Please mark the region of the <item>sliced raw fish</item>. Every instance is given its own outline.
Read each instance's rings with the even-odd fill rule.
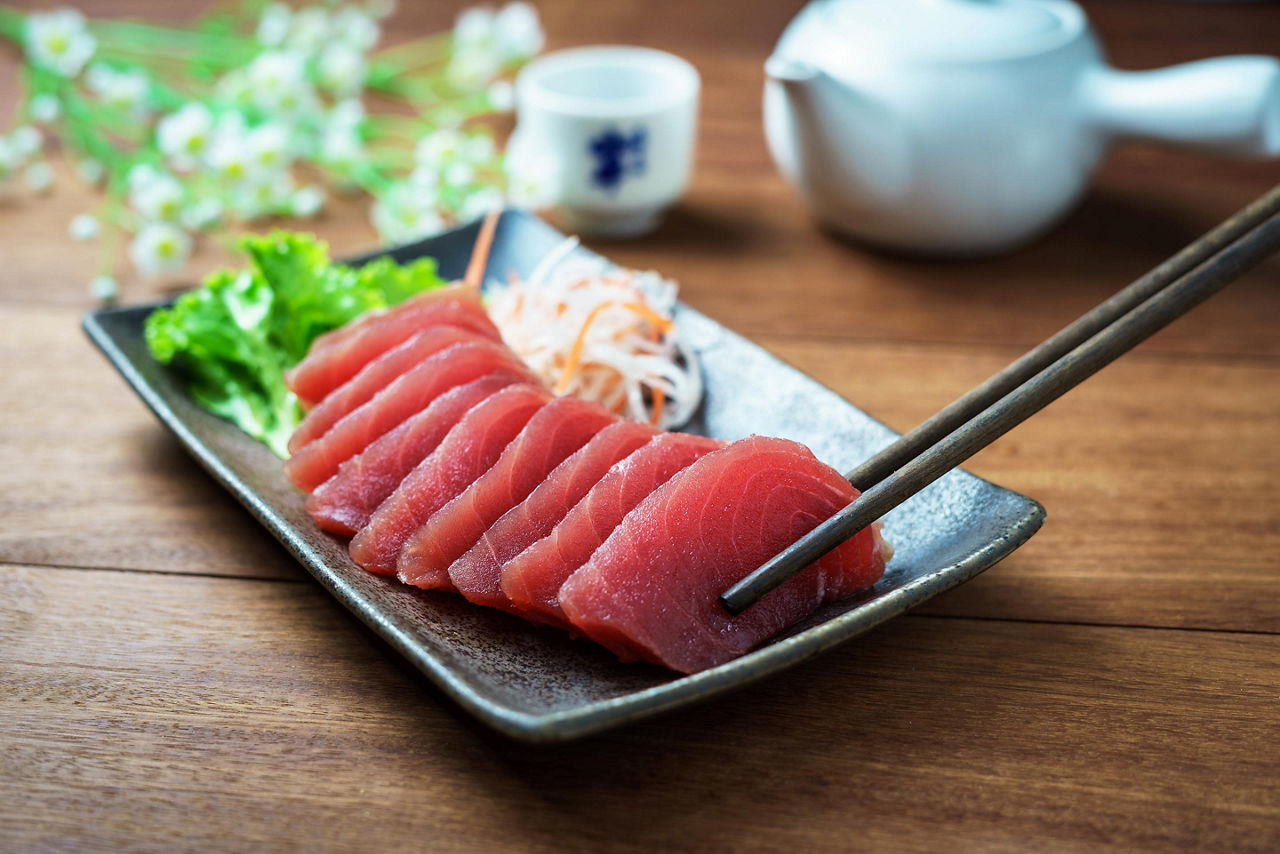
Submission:
[[[442,324],[466,328],[496,340],[501,340],[499,332],[488,316],[475,289],[461,285],[453,285],[420,294],[389,310],[369,313],[347,325],[317,338],[304,359],[286,374],[286,384],[305,404],[314,404],[354,376],[372,359],[427,328]]]
[[[502,591],[500,584],[504,565],[530,545],[546,536],[609,470],[615,464],[652,439],[657,433],[656,429],[639,421],[624,419],[609,425],[594,436],[582,447],[560,463],[526,499],[503,514],[449,570],[450,577],[457,589],[473,602],[522,613]]]
[[[805,446],[783,439],[752,437],[706,455],[676,475],[637,506],[560,590],[560,603],[568,619],[586,635],[625,656],[632,653],[685,674],[696,672],[735,658],[827,602],[871,586],[883,574],[887,549],[873,527],[862,531],[734,618],[717,601],[721,592],[856,498],[858,494],[837,471],[817,460]]]
[[[500,585],[503,592],[526,616],[570,628],[559,603],[558,595],[562,584],[589,559],[592,554],[632,509],[675,474],[701,457],[724,446],[723,442],[691,434],[662,433],[613,466],[555,526],[548,535],[534,543],[503,565]]]
[[[522,501],[563,461],[618,418],[599,404],[571,396],[563,396],[553,400],[537,412],[489,470],[430,517],[406,543],[397,561],[397,575],[401,581],[428,589],[456,589],[471,598],[468,590],[456,587],[450,579],[450,568],[503,514]]]
[[[426,358],[340,420],[321,437],[303,447],[285,462],[285,471],[294,484],[305,491],[311,491],[337,473],[340,465],[362,451],[375,440],[425,408],[445,391],[503,368],[518,369],[524,364],[504,345],[498,342],[484,340],[456,344]]]
[[[470,409],[449,431],[434,451],[417,465],[372,515],[367,525],[358,532],[351,542],[349,551],[356,563],[368,570],[380,574],[394,574],[398,557],[406,541],[438,510],[492,467],[508,444],[516,437],[536,412],[550,401],[551,394],[539,385],[520,383],[500,390]]]
[[[368,400],[423,359],[451,345],[467,341],[492,340],[473,331],[450,325],[438,325],[416,334],[370,361],[352,378],[329,394],[306,415],[290,439],[288,446],[290,452],[294,452],[322,435],[344,416]]]
[[[427,407],[375,441],[357,456],[343,463],[336,474],[317,488],[306,500],[306,508],[322,529],[350,537],[367,524],[372,514],[412,470],[436,448],[451,428],[474,406],[501,389],[518,382],[537,383],[531,372],[509,368],[502,368],[475,381],[451,389],[438,397]]]

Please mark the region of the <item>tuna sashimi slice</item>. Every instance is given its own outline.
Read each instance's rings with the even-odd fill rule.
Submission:
[[[489,470],[432,516],[404,546],[397,563],[397,575],[401,581],[428,589],[457,589],[470,599],[469,590],[456,587],[450,577],[450,567],[507,511],[526,498],[565,459],[607,426],[617,421],[617,416],[595,403],[571,396],[557,397],[536,413]]]
[[[469,329],[494,340],[501,340],[500,335],[485,311],[475,289],[461,285],[453,285],[420,294],[387,311],[369,313],[347,325],[317,338],[304,359],[286,374],[286,384],[304,403],[313,404],[324,399],[329,393],[350,379],[374,358],[429,327],[444,324]]]
[[[547,535],[507,561],[501,572],[501,590],[526,616],[566,628],[571,628],[559,604],[559,592],[563,583],[584,564],[631,510],[676,473],[711,451],[724,447],[724,442],[684,433],[662,433],[612,467]]]
[[[550,401],[551,394],[539,385],[520,383],[496,392],[469,410],[449,431],[434,451],[413,469],[372,515],[368,523],[351,541],[349,551],[354,561],[369,571],[387,575],[394,574],[398,557],[406,541],[438,510],[492,467],[508,444],[516,437],[536,412]]]
[[[418,333],[372,360],[352,378],[329,394],[306,415],[289,440],[288,449],[293,453],[323,435],[340,419],[368,400],[423,359],[451,345],[468,341],[491,340],[472,331],[450,325],[439,325]]]
[[[322,529],[350,537],[367,524],[372,514],[412,470],[436,448],[451,428],[474,406],[501,389],[518,382],[537,383],[536,379],[527,371],[503,368],[481,378],[445,392],[427,407],[378,439],[357,456],[343,463],[336,474],[306,498],[306,508]]]
[[[530,545],[547,535],[569,511],[615,464],[652,439],[658,431],[648,424],[625,418],[612,424],[601,431],[554,469],[549,475],[526,499],[509,510],[490,527],[470,549],[451,566],[449,574],[456,588],[471,601],[537,618],[516,607],[502,590],[500,584],[504,565]]]
[[[634,651],[653,662],[684,673],[694,673],[737,657],[821,605],[872,585],[882,575],[888,550],[873,527],[862,531],[734,618],[717,601],[720,593],[859,495],[838,472],[818,461],[804,445],[781,439],[750,437],[703,457],[668,481],[631,512],[584,565],[560,589],[560,604],[573,624],[591,638],[624,654]]]
[[[362,451],[375,440],[427,406],[445,391],[502,368],[518,369],[523,362],[502,343],[485,340],[455,344],[423,360],[363,404],[342,418],[322,436],[303,447],[286,462],[284,468],[292,482],[305,491],[312,490],[336,474],[341,464]]]

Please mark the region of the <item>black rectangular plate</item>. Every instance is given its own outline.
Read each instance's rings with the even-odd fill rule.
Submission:
[[[746,656],[690,677],[645,664],[622,664],[598,647],[496,611],[471,605],[456,595],[418,590],[363,571],[348,558],[345,540],[321,532],[303,510],[303,496],[285,479],[279,458],[231,424],[196,407],[172,372],[152,359],[143,341],[143,320],[156,305],[98,310],[85,317],[84,329],[158,417],[213,476],[248,508],[334,596],[467,710],[506,735],[527,742],[565,741],[717,695],[791,666],[855,636],[990,567],[1028,539],[1043,524],[1044,510],[1037,502],[957,469],[888,515],[885,534],[897,551],[883,578],[870,590],[827,606]],[[754,433],[790,438],[808,444],[820,458],[844,472],[895,438],[896,434],[814,380],[687,306],[679,306],[676,322],[701,359],[707,390],[704,404],[686,430],[731,440]],[[564,237],[536,217],[509,211],[500,219],[489,265],[490,274],[527,273]],[[399,260],[432,255],[446,278],[462,275],[478,228],[475,224],[389,252]]]

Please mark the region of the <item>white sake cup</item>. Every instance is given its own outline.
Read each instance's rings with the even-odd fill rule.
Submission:
[[[693,66],[679,57],[653,49],[623,46],[599,46],[564,50],[535,59],[520,72],[516,85],[518,123],[508,148],[509,168],[515,178],[538,183],[541,200],[561,207],[568,228],[582,234],[617,238],[642,235],[657,226],[664,210],[678,200],[687,188],[693,163],[700,78]]]

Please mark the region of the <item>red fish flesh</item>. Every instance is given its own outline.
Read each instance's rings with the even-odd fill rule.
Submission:
[[[367,525],[358,532],[351,542],[349,551],[356,563],[373,573],[394,575],[397,560],[404,544],[432,515],[492,467],[508,444],[515,438],[537,411],[550,401],[551,394],[539,386],[522,383],[499,390],[469,410],[446,435],[434,451],[413,469],[396,489],[373,513]]]
[[[625,418],[603,429],[581,448],[566,459],[524,500],[500,517],[464,555],[450,567],[449,574],[455,586],[471,601],[531,616],[526,612],[517,608],[502,591],[500,584],[504,565],[530,545],[546,536],[609,470],[615,464],[652,439],[657,431],[648,424]]]
[[[611,468],[547,535],[507,562],[502,569],[500,586],[504,594],[527,616],[567,628],[571,628],[561,609],[558,596],[562,584],[587,561],[595,550],[638,504],[675,474],[701,457],[724,446],[723,442],[689,434],[662,433]]]
[[[453,285],[420,294],[387,311],[369,313],[347,325],[318,337],[304,359],[285,374],[286,384],[305,404],[313,404],[324,399],[329,393],[349,380],[374,358],[429,327],[442,324],[465,328],[495,340],[501,340],[499,332],[488,316],[475,289],[461,285]]]
[[[322,529],[350,537],[367,524],[372,514],[412,470],[436,448],[451,428],[474,406],[501,389],[519,382],[537,383],[531,372],[503,368],[495,372],[444,393],[427,407],[375,441],[357,456],[343,463],[336,474],[306,498],[306,508]]]
[[[556,398],[537,412],[489,470],[432,516],[404,546],[397,563],[397,576],[404,582],[429,589],[455,589],[471,599],[469,590],[455,586],[450,577],[450,568],[503,514],[522,501],[564,460],[618,418],[597,403],[570,396]]]
[[[684,469],[637,506],[560,590],[560,603],[569,620],[586,635],[621,654],[637,653],[646,659],[686,674],[696,672],[739,656],[784,627],[806,616],[820,605],[873,585],[883,573],[887,550],[875,529],[865,529],[734,618],[717,601],[721,592],[853,500],[858,494],[839,473],[817,460],[805,446],[782,439],[751,437],[709,454]]]
[[[519,369],[523,363],[502,343],[485,340],[455,344],[423,360],[363,404],[342,418],[322,436],[303,447],[285,463],[286,474],[301,490],[311,491],[337,473],[340,465],[362,451],[375,440],[425,408],[445,391],[500,369]]]
[[[347,382],[335,389],[307,413],[289,441],[288,448],[293,453],[322,435],[344,416],[368,400],[423,359],[451,345],[468,341],[491,340],[472,331],[453,326],[442,325],[432,327],[415,335],[372,360]]]

